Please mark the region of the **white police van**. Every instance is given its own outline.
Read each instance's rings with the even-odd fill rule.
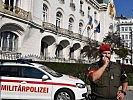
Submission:
[[[0,64],[0,99],[18,99],[37,100],[84,100],[87,92],[87,89],[85,83],[81,80],[72,76],[61,74],[57,72],[56,72],[49,68],[43,65],[35,63],[23,63],[24,61],[21,61],[22,63],[14,62],[4,62]]]

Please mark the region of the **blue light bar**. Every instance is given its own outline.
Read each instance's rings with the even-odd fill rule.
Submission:
[[[17,62],[22,63],[31,63],[32,61],[32,59],[17,59]]]

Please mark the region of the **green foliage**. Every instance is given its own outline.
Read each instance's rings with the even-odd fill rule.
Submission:
[[[87,77],[87,73],[89,65],[90,64],[85,64],[71,63],[63,63],[49,62],[39,62],[33,61],[36,63],[40,63],[47,66],[48,67],[58,72],[65,74],[74,76],[79,78],[85,82],[86,84],[90,84],[90,83]],[[125,69],[127,74],[128,74],[129,80],[129,85],[133,85],[133,66],[127,66],[123,65],[124,69]],[[4,62],[15,62],[11,60],[8,60],[10,61],[5,60],[1,60]]]
[[[84,64],[72,63],[63,63],[49,62],[38,62],[40,63],[47,66],[48,67],[60,73],[61,73],[74,76],[79,78],[85,82],[85,83],[89,84],[89,80],[87,78],[88,65],[89,66],[88,64]]]
[[[123,47],[122,48],[116,49],[114,50],[117,55],[119,55],[120,58],[126,58],[128,54],[128,49]]]
[[[49,67],[54,70],[61,73],[74,76],[79,78],[85,82],[86,84],[90,84],[90,83],[87,77],[87,73],[89,65],[90,64],[84,64],[70,63],[63,63],[49,62],[38,62],[41,63],[47,66],[48,67]],[[133,73],[131,71],[132,69],[130,65],[129,67],[128,65],[128,69],[125,69],[128,75],[129,79],[129,85],[133,85]],[[126,68],[127,68],[127,66],[125,66]],[[131,70],[129,71],[127,70]]]
[[[128,73],[129,83],[129,85],[133,85],[133,73]]]

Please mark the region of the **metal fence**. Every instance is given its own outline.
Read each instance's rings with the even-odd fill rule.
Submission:
[[[79,59],[68,59],[56,57],[48,57],[35,55],[31,54],[23,56],[21,53],[13,52],[0,52],[0,60],[17,60],[18,58],[31,59],[33,60],[31,61],[40,61],[49,62],[53,62],[68,63],[78,63],[87,64],[92,63],[93,60],[89,60]]]

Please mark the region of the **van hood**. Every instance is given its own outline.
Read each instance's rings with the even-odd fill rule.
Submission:
[[[67,84],[68,82],[71,83],[69,82],[74,83],[80,83],[85,84],[82,80],[76,77],[70,75],[66,75],[64,73],[62,77],[60,77],[60,79],[65,81]]]

